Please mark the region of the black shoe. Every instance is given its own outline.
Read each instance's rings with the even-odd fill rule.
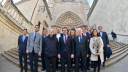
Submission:
[[[20,72],[23,72],[23,69],[21,69]]]
[[[47,70],[46,69],[46,68],[42,68],[41,71]]]

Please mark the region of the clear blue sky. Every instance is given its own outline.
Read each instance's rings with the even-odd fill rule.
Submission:
[[[93,0],[88,0],[89,4],[89,6],[91,6],[93,2]],[[22,1],[20,0],[13,0],[14,2],[15,3],[19,1]]]
[[[94,0],[88,0],[88,1],[90,8]]]

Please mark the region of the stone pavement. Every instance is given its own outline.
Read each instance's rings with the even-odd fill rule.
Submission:
[[[9,62],[11,61],[9,61],[2,56],[0,54],[0,72],[20,72],[20,69],[15,65],[11,63]]]
[[[124,59],[117,63],[109,67],[104,69],[105,70],[101,70],[101,72],[128,72],[128,56],[124,58]],[[18,68],[16,65],[15,65],[11,63],[6,59],[2,56],[0,54],[0,72],[20,72],[19,66]],[[44,70],[43,72],[45,72]]]

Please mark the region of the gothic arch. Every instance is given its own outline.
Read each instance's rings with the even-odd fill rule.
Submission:
[[[66,27],[71,28],[76,28],[81,26],[84,25],[84,24],[80,17],[76,14],[70,11],[66,12],[59,17],[56,22],[56,26]]]

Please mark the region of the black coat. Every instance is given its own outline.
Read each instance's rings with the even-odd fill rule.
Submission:
[[[72,47],[72,37],[70,36],[67,37],[67,43],[65,45],[64,40],[62,35],[59,39],[58,50],[58,54],[60,54],[62,56],[64,52],[65,48],[66,50],[66,51],[69,57],[72,56],[70,55],[74,53],[74,52],[71,47]]]
[[[20,53],[26,54],[26,50],[28,37],[26,35],[25,41],[24,39],[24,43],[22,39],[23,35],[20,35],[18,39],[19,52]]]
[[[44,40],[44,45],[43,43],[44,47],[44,54],[49,57],[57,57],[57,53],[58,45],[58,41],[56,37],[55,36],[51,37],[48,35]]]
[[[84,56],[87,57],[88,51],[88,41],[87,37],[83,36],[82,37],[82,43],[79,42],[79,39],[77,35],[73,40],[73,47],[75,55],[75,57],[79,57],[81,53],[83,57]]]

